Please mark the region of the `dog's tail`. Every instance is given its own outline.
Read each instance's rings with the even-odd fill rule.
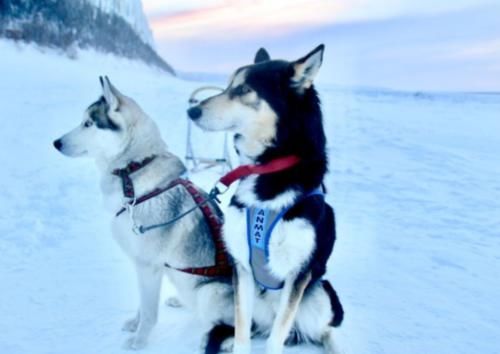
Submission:
[[[229,338],[234,336],[235,331],[233,326],[228,325],[224,324],[218,324],[213,327],[208,334],[208,339],[207,344],[205,350],[205,354],[218,354],[224,341]]]
[[[344,317],[344,311],[342,305],[338,296],[336,292],[328,280],[322,280],[322,284],[324,289],[329,297],[330,301],[331,308],[334,315],[329,325],[333,327],[338,327],[342,324]]]

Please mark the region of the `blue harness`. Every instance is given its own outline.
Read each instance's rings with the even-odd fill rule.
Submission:
[[[321,188],[318,188],[313,191],[301,197],[293,204],[277,211],[265,208],[254,207],[246,208],[247,220],[247,235],[249,250],[250,263],[255,281],[264,289],[275,290],[281,289],[284,285],[282,280],[275,277],[269,270],[269,243],[274,229],[278,223],[289,210],[300,201],[313,196],[325,196]]]

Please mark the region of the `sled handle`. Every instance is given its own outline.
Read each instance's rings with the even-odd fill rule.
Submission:
[[[202,86],[193,91],[189,98],[188,102],[190,105],[194,105],[198,103],[199,103],[199,101],[196,97],[200,92],[208,90],[213,90],[223,92],[225,89],[222,88],[217,86]]]

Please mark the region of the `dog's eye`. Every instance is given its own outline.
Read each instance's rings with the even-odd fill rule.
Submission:
[[[248,85],[244,84],[236,87],[233,92],[234,92],[235,95],[239,96],[247,94],[251,92],[252,90]]]
[[[247,85],[242,85],[242,86],[241,90],[242,94],[246,94],[251,92],[253,90]]]
[[[88,120],[84,122],[84,127],[88,128],[89,127],[93,125],[93,121],[90,119],[88,119]]]

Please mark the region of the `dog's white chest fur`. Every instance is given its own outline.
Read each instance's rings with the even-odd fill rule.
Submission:
[[[280,220],[276,225],[270,237],[268,252],[269,252],[268,263],[269,271],[278,278],[283,280],[291,274],[296,274],[310,258],[314,249],[315,241],[315,232],[313,227],[306,219],[299,218],[289,221]],[[224,239],[229,252],[239,264],[248,270],[251,270],[250,261],[250,251],[248,242],[246,209],[239,209],[231,205],[226,212],[224,229],[223,230]],[[270,204],[274,206],[279,203],[274,200],[262,205],[265,207]],[[241,189],[238,190],[237,196],[241,196]],[[246,193],[245,200],[249,197],[246,191]],[[248,189],[244,186],[243,191]],[[288,199],[279,197],[283,200]]]

